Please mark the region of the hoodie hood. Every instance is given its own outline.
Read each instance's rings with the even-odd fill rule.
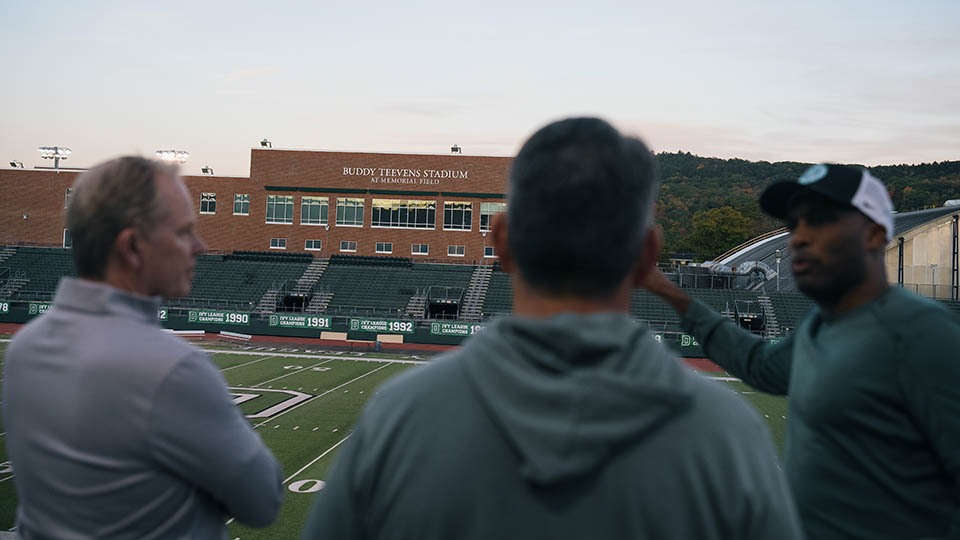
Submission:
[[[472,389],[493,421],[520,457],[522,475],[533,484],[545,486],[575,479],[594,471],[628,445],[643,439],[686,412],[693,403],[693,375],[663,346],[625,314],[605,313],[586,315],[563,314],[544,319],[506,318],[495,321],[484,333],[476,336],[462,349],[464,368]]]

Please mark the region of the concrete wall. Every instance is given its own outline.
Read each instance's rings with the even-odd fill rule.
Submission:
[[[904,287],[926,297],[945,299],[951,299],[951,278],[953,239],[953,213],[899,235],[903,238]],[[891,283],[897,283],[898,273],[898,238],[894,238],[887,247],[885,259],[888,278]]]

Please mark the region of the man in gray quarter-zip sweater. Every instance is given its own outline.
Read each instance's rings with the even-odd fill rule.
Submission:
[[[130,157],[109,161],[79,175],[67,214],[78,278],[61,280],[52,308],[19,331],[7,350],[3,384],[3,418],[18,496],[17,533],[22,540],[57,538],[82,539],[197,539],[226,538],[225,520],[231,516],[250,526],[264,526],[275,520],[282,498],[280,465],[231,400],[221,374],[203,351],[161,330],[158,323],[159,298],[183,296],[189,292],[195,260],[205,247],[196,234],[194,205],[175,169],[146,159]]]
[[[799,524],[766,427],[753,410],[730,391],[688,369],[628,316],[632,287],[653,268],[659,253],[659,236],[648,227],[656,186],[652,157],[640,140],[624,137],[602,120],[579,118],[552,123],[531,137],[513,163],[507,218],[498,215],[491,236],[504,268],[513,271],[514,316],[496,321],[459,350],[389,381],[370,401],[317,496],[304,538],[402,539],[579,538],[800,539]]]
[[[797,182],[776,183],[761,195],[760,204],[767,213],[785,220],[790,233],[792,268],[798,288],[818,304],[791,336],[777,345],[768,345],[670,284],[658,271],[647,278],[645,286],[672,304],[682,316],[681,324],[698,338],[709,357],[748,384],[767,393],[790,396],[785,468],[807,536],[814,539],[960,538],[960,327],[943,306],[887,284],[883,253],[893,234],[892,204],[882,183],[860,167],[814,164]]]

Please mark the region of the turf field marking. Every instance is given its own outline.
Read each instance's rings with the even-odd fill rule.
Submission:
[[[235,366],[228,367],[220,370],[222,372],[249,365],[255,363],[263,361],[269,359],[276,358],[276,356],[268,356],[256,360]]]
[[[324,457],[348,439],[350,435],[349,434],[336,443],[331,447],[315,458],[295,472],[293,474],[283,481],[283,485],[289,482],[305,470]]]
[[[365,373],[338,386],[322,393],[293,407],[289,408],[270,419],[255,425],[254,430],[281,416],[313,401],[354,382],[389,366],[391,364],[387,363],[383,365]]]
[[[328,359],[311,366],[305,367],[295,371],[262,382],[251,386],[251,388],[255,388],[267,383],[275,381],[279,379],[298,374],[302,372],[317,366],[327,363],[334,359]]]
[[[328,354],[319,354],[274,353],[274,357],[302,358],[317,359],[331,359],[349,360],[363,362],[392,363],[407,364],[424,364],[428,361],[418,360],[409,360],[389,358],[380,358],[367,356],[363,357],[355,357],[351,356],[347,357]],[[262,356],[262,352],[215,349],[205,349],[205,352],[241,355]]]
[[[15,476],[12,474],[11,475],[4,478],[0,479],[0,483],[6,482],[6,481],[11,479]]]

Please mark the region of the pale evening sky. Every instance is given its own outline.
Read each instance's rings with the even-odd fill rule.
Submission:
[[[428,153],[446,153],[455,142],[468,154],[513,155],[526,136],[547,121],[568,115],[601,115],[625,131],[642,136],[653,149],[757,160],[832,161],[871,165],[960,160],[960,1],[949,1],[671,2],[499,2],[481,2],[13,2],[0,4],[5,26],[0,36],[0,104],[0,165],[16,158],[28,168],[45,164],[35,147],[64,144],[74,151],[66,165],[83,166],[126,153],[151,155],[158,149],[182,149],[192,153],[184,172],[197,175],[204,164],[221,174],[249,175],[249,149],[266,136],[279,148]]]

